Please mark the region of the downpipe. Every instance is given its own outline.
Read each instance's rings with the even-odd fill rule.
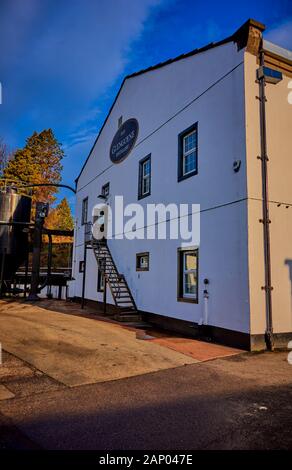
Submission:
[[[209,309],[209,293],[207,289],[208,283],[209,285],[209,280],[207,279],[204,280],[205,288],[203,292],[203,300],[204,298],[203,307],[203,314],[198,323],[199,326],[208,325]]]
[[[274,349],[273,321],[272,312],[272,297],[271,293],[273,289],[271,282],[271,265],[270,242],[270,223],[268,197],[268,164],[267,146],[266,123],[266,100],[267,102],[265,91],[266,84],[265,77],[263,76],[258,80],[259,84],[260,119],[261,156],[257,157],[261,160],[262,186],[262,219],[259,220],[263,225],[264,257],[265,271],[265,284],[262,288],[265,292],[266,314],[266,324],[265,341],[268,350],[273,351]],[[260,65],[264,66],[265,59],[263,50],[261,47],[260,54]]]

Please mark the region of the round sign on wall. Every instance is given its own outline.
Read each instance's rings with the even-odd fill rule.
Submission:
[[[114,137],[111,144],[110,151],[110,158],[113,163],[119,163],[125,159],[129,154],[133,148],[137,139],[139,130],[139,126],[138,122],[135,118],[131,118],[124,122],[120,127]]]

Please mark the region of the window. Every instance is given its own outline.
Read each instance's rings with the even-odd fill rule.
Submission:
[[[178,137],[178,181],[185,179],[195,174],[197,174],[198,170],[198,139],[197,122],[196,124],[187,129],[181,133]]]
[[[138,253],[136,256],[136,271],[149,271],[149,252],[146,252],[142,253]]]
[[[84,273],[85,264],[84,261],[79,261],[79,273]]]
[[[151,155],[149,155],[143,159],[139,162],[139,180],[138,195],[138,199],[140,199],[150,195],[151,191]]]
[[[198,249],[179,249],[178,252],[178,300],[183,301],[194,302],[198,303]]]
[[[86,197],[82,202],[82,213],[81,224],[84,225],[86,224],[88,220],[87,221],[88,213],[88,197]]]
[[[98,269],[98,273],[97,286],[97,291],[99,292],[103,292],[104,290],[104,276],[100,270],[101,269]]]
[[[101,194],[106,198],[108,198],[110,191],[110,184],[109,182],[107,183],[106,184],[102,186],[102,192]]]

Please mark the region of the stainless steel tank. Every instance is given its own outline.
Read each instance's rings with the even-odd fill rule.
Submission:
[[[17,193],[17,190],[12,188],[5,188],[5,190],[0,191],[0,269],[0,275],[1,273],[2,262],[4,256],[4,280],[8,281],[12,279],[14,274],[19,267],[25,260],[28,249],[28,232],[27,227],[22,224],[30,222],[31,206],[31,198],[27,196]],[[3,225],[4,222],[15,223],[14,225]]]

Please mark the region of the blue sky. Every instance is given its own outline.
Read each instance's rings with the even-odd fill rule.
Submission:
[[[292,0],[267,1],[259,0],[209,2],[197,0],[0,0],[0,80],[2,84],[3,102],[0,108],[0,135],[12,150],[23,146],[26,138],[36,131],[51,127],[64,148],[66,155],[64,161],[63,182],[72,185],[89,151],[97,133],[117,92],[124,75],[230,35],[245,21],[251,17],[267,25],[266,38],[292,50]],[[72,196],[62,191],[60,195],[67,195],[72,202]]]

